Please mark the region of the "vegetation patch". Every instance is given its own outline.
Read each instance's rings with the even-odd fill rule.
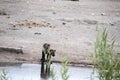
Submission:
[[[115,53],[114,52],[114,45],[115,41],[114,38],[111,42],[111,44],[108,44],[108,36],[107,29],[105,28],[100,36],[99,33],[96,39],[95,46],[95,54],[93,54],[93,58],[94,68],[97,68],[96,72],[97,70],[99,80],[120,80],[120,64],[119,59]]]

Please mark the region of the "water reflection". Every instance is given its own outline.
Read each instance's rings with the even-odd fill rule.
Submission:
[[[48,70],[46,69],[48,69],[45,64],[45,62],[42,62],[41,65],[41,70],[40,77],[43,79],[48,80],[48,79],[50,76],[50,72],[47,72]],[[50,71],[50,67],[49,70]],[[46,68],[45,69],[45,67],[46,67]]]
[[[0,67],[0,74],[2,70],[2,69],[6,69],[7,70],[9,74],[9,78],[12,80],[52,80],[51,77],[47,76],[44,76],[44,74],[41,78],[41,65],[39,64],[21,64],[23,65],[16,66],[12,66]],[[69,80],[90,80],[90,76],[93,70],[91,68],[87,68],[75,67],[70,66],[69,69],[69,73],[70,77]],[[56,73],[57,80],[62,80],[60,70],[61,72],[61,66],[62,68],[61,64],[59,64],[53,63],[52,65],[51,63],[51,68],[55,67],[54,68],[54,72]],[[93,80],[99,80],[94,77],[95,79]]]

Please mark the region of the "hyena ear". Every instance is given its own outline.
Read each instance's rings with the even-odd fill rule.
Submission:
[[[43,43],[43,48],[47,49],[50,48],[50,44],[46,43],[44,45]]]
[[[46,43],[44,43],[43,46],[44,47],[48,44]]]

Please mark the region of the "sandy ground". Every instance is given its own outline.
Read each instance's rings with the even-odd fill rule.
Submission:
[[[77,63],[91,63],[91,60],[89,56],[94,52],[94,44],[96,35],[98,31],[97,32],[96,26],[98,26],[98,30],[100,30],[100,33],[103,27],[107,27],[108,28],[109,36],[109,40],[114,36],[116,40],[115,47],[115,51],[120,54],[120,34],[120,1],[118,0],[81,0],[77,1],[49,0],[0,0],[0,47],[9,48],[18,48],[22,50],[23,50],[23,54],[20,54],[12,53],[8,51],[0,51],[0,61],[21,61],[38,62],[40,61],[41,55],[42,45],[45,43],[50,43],[52,48],[57,50],[56,51],[56,55],[53,59],[54,61],[58,61],[58,62],[63,60],[63,56],[66,55],[68,56],[70,62]]]

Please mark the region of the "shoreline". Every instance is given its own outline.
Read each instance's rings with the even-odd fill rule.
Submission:
[[[40,62],[34,61],[0,61],[0,66],[9,66],[20,65],[25,63],[34,64],[40,64]],[[68,66],[80,67],[84,67],[91,68],[93,67],[93,64],[91,63],[87,63],[83,62],[79,63],[75,62],[70,62],[69,61]],[[52,63],[57,63],[61,64],[63,62],[59,61],[52,61]]]

